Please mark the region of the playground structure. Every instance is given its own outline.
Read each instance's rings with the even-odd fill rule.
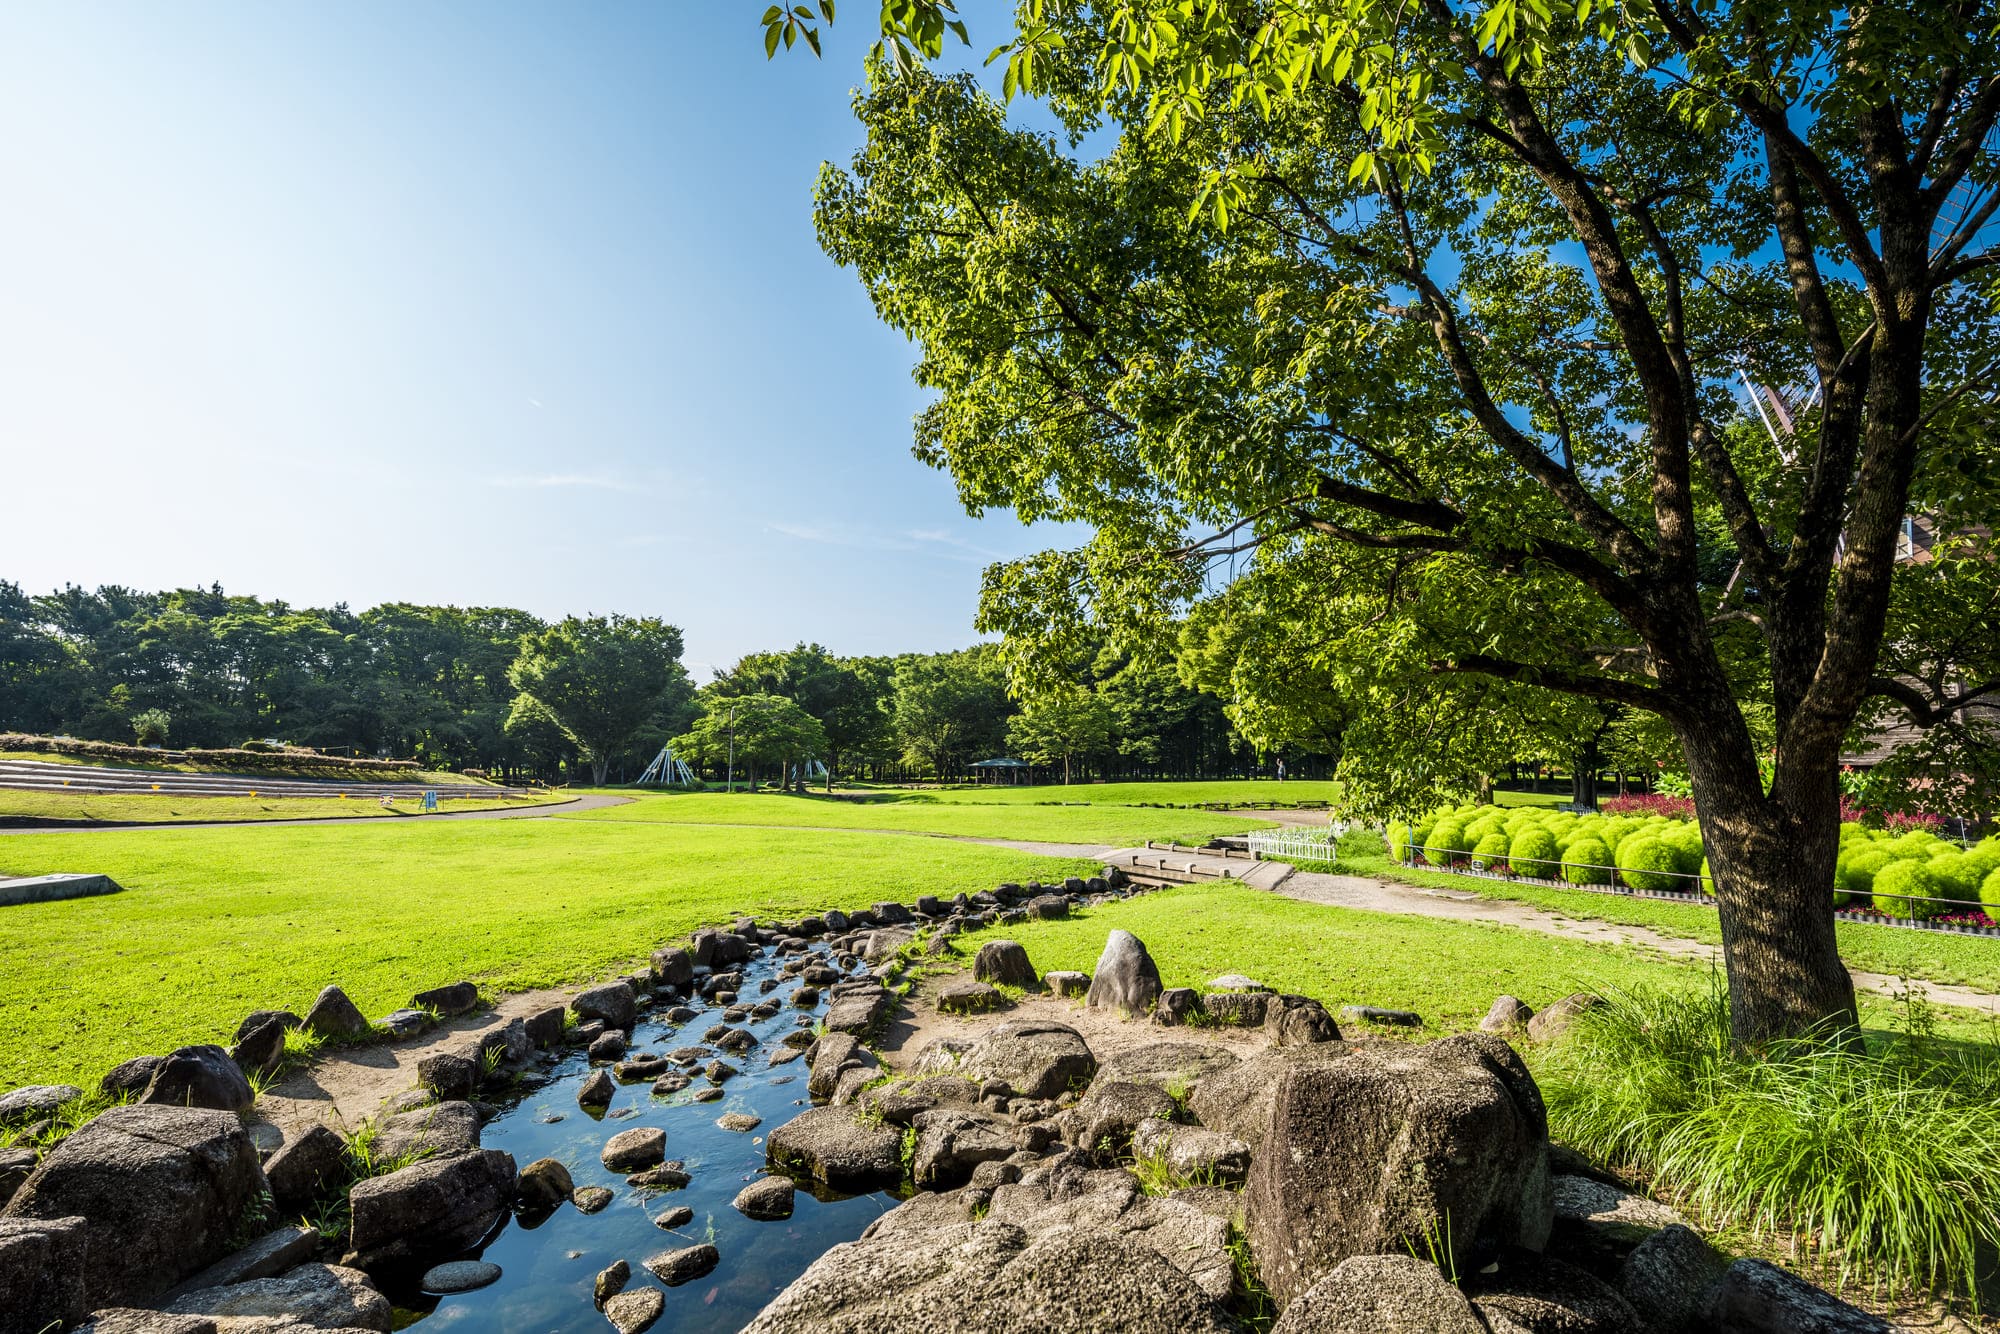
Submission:
[[[636,780],[638,785],[680,786],[699,787],[700,782],[687,764],[673,753],[671,745],[664,745],[640,777]]]

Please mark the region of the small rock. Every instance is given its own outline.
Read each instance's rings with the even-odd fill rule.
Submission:
[[[1703,1306],[1704,1327],[1727,1334],[1890,1334],[1891,1326],[1878,1317],[1855,1308],[1822,1289],[1763,1260],[1745,1258],[1733,1262],[1708,1294]]]
[[[623,1291],[629,1281],[631,1273],[629,1263],[621,1257],[596,1275],[594,1286],[594,1300],[599,1309],[603,1308],[610,1299]]]
[[[616,1084],[606,1070],[597,1069],[587,1078],[578,1090],[577,1101],[583,1107],[605,1107],[609,1105],[615,1093]]]
[[[371,1030],[366,1017],[338,985],[329,985],[320,993],[300,1024],[306,1031],[333,1038],[352,1038],[366,1035]]]
[[[1534,1011],[1518,998],[1503,994],[1496,999],[1479,1026],[1481,1030],[1506,1036],[1526,1028],[1534,1017]]]
[[[476,985],[469,981],[462,981],[449,985],[420,992],[412,998],[411,1008],[432,1010],[441,1016],[450,1017],[468,1012],[478,1005],[479,997]]]
[[[249,1111],[256,1098],[243,1071],[220,1046],[203,1045],[180,1048],[160,1061],[138,1103],[193,1107],[239,1113]]]
[[[637,1020],[636,996],[628,983],[621,981],[585,991],[570,1001],[570,1008],[583,1020],[601,1020],[608,1030],[630,1031]]]
[[[436,1053],[420,1059],[417,1069],[419,1083],[441,1100],[468,1100],[479,1087],[481,1067],[466,1057],[449,1053]]]
[[[380,1020],[380,1026],[387,1030],[392,1039],[402,1040],[420,1036],[429,1030],[435,1022],[426,1011],[406,1008],[393,1011]]]
[[[274,1199],[280,1206],[297,1207],[310,1203],[339,1189],[345,1180],[348,1169],[345,1142],[340,1135],[324,1124],[315,1124],[272,1154],[262,1165]]]
[[[1264,984],[1239,973],[1221,975],[1208,983],[1208,990],[1222,992],[1268,992],[1272,989]]]
[[[465,1260],[450,1262],[432,1267],[423,1274],[420,1284],[424,1291],[437,1294],[451,1294],[471,1291],[486,1286],[499,1279],[503,1273],[500,1266],[488,1262]]]
[[[1701,1311],[1703,1299],[1729,1267],[1729,1261],[1689,1227],[1674,1222],[1639,1243],[1627,1257],[1620,1272],[1620,1290],[1631,1305],[1661,1334],[1681,1334],[1702,1329]]]
[[[565,1009],[561,1006],[551,1006],[526,1017],[525,1025],[529,1038],[537,1048],[547,1049],[561,1045],[565,1029]]]
[[[945,984],[938,994],[935,1008],[944,1013],[970,1014],[983,1013],[1004,1007],[1009,1003],[1004,994],[986,982],[961,977]]]
[[[623,1292],[611,1297],[604,1303],[603,1310],[606,1317],[619,1334],[640,1334],[653,1325],[664,1311],[665,1295],[658,1289],[650,1287]]]
[[[521,1170],[515,1185],[515,1199],[525,1207],[533,1209],[553,1209],[574,1197],[576,1190],[571,1174],[563,1163],[553,1158],[541,1158],[529,1164]]]
[[[583,1214],[594,1214],[601,1211],[613,1201],[614,1195],[611,1190],[598,1186],[579,1187],[572,1193],[571,1200],[574,1207]]]
[[[100,1082],[100,1090],[108,1096],[116,1096],[122,1094],[135,1095],[144,1089],[150,1081],[153,1073],[163,1058],[149,1055],[133,1058],[120,1064],[107,1073]]]
[[[589,1059],[593,1061],[615,1061],[624,1055],[627,1049],[627,1036],[625,1030],[611,1029],[601,1034],[588,1045],[587,1052]]]
[[[723,1115],[717,1119],[716,1124],[720,1129],[741,1133],[748,1133],[763,1123],[760,1117],[745,1113],[731,1112]]]
[[[705,1276],[714,1270],[719,1262],[719,1252],[712,1244],[701,1244],[653,1256],[645,1261],[645,1267],[657,1278],[669,1287],[679,1286]]]
[[[1174,988],[1163,990],[1156,1004],[1153,1017],[1156,1022],[1164,1026],[1181,1026],[1187,1023],[1192,1016],[1203,1010],[1203,1003],[1198,993],[1193,988]]]
[[[1566,996],[1532,1017],[1527,1026],[1528,1037],[1533,1041],[1544,1042],[1556,1039],[1586,1013],[1606,1007],[1608,1003],[1601,996],[1580,992]]]
[[[733,1200],[733,1207],[750,1218],[762,1221],[772,1221],[792,1217],[795,1189],[790,1179],[780,1176],[769,1176],[749,1184]]]
[[[82,1089],[72,1085],[41,1085],[20,1088],[0,1097],[0,1125],[36,1120],[52,1115],[68,1103],[82,1096]]]
[[[694,1211],[688,1206],[677,1206],[667,1210],[654,1219],[655,1225],[661,1229],[671,1231],[687,1226],[694,1219]]]
[[[719,1086],[742,1072],[737,1068],[718,1059],[709,1062],[704,1068],[703,1074],[711,1083]]]
[[[1421,1015],[1415,1012],[1364,1005],[1346,1005],[1341,1008],[1341,1017],[1383,1026],[1422,1027],[1423,1021]]]
[[[610,1170],[623,1173],[634,1172],[658,1165],[664,1161],[666,1138],[663,1131],[655,1127],[639,1127],[619,1133],[606,1142],[600,1154],[603,1165]]]
[[[229,1056],[245,1074],[268,1076],[275,1073],[283,1060],[288,1029],[283,1018],[274,1015],[257,1028],[239,1038],[229,1051]]]
[[[710,1086],[695,1091],[692,1096],[693,1100],[699,1102],[710,1102],[720,1100],[724,1095],[722,1088]]]
[[[1017,942],[1005,939],[990,941],[981,946],[974,959],[973,976],[976,981],[1025,988],[1036,988],[1040,982],[1024,947]]]
[[[1143,1016],[1151,1011],[1163,988],[1157,966],[1139,938],[1126,930],[1113,930],[1093,972],[1086,1003],[1091,1007],[1119,1010],[1129,1016]]]
[[[1072,998],[1086,995],[1090,989],[1091,978],[1087,974],[1071,971],[1057,971],[1046,974],[1043,979],[1044,984],[1054,995],[1064,998]]]
[[[627,1178],[628,1185],[644,1189],[683,1189],[691,1182],[691,1175],[684,1170],[683,1164],[678,1162],[666,1163],[646,1171],[634,1174]]]

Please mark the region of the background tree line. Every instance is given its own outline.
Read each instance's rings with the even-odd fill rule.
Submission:
[[[633,780],[668,739],[692,765],[718,779],[726,772],[733,729],[739,778],[774,779],[781,768],[816,758],[840,776],[882,781],[972,777],[974,761],[1008,754],[1034,763],[1038,778],[1202,777],[1266,771],[1279,754],[1296,777],[1327,773],[1338,759],[1342,718],[1314,709],[1239,715],[1229,702],[1237,644],[1211,627],[1190,628],[1187,666],[1143,667],[1111,652],[1081,652],[1069,666],[1066,691],[1024,705],[1010,698],[1000,657],[991,644],[947,653],[841,657],[814,643],[747,655],[698,689],[683,668],[681,631],[654,619],[572,617],[552,624],[522,609],[386,603],[370,609],[306,608],[209,587],[147,592],[112,586],[33,595],[0,580],[0,730],[183,747],[223,747],[267,737],[332,753],[413,758],[435,769],[481,769],[508,781]]]

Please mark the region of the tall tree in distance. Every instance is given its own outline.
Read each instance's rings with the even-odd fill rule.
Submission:
[[[822,243],[922,351],[916,378],[939,397],[918,419],[918,457],[951,470],[966,506],[1090,525],[1090,543],[989,570],[980,626],[1001,631],[1018,677],[1054,680],[1088,638],[1153,653],[1190,608],[1221,594],[1210,567],[1239,558],[1316,606],[1326,665],[1368,726],[1346,728],[1341,775],[1360,810],[1409,809],[1477,769],[1481,711],[1539,691],[1659,716],[1685,752],[1716,890],[1735,1035],[1743,1043],[1858,1032],[1854,987],[1836,948],[1831,893],[1842,747],[1878,702],[1922,728],[2000,691],[1937,627],[1974,624],[1991,552],[1936,591],[1953,614],[1902,617],[1900,546],[1913,509],[1951,533],[1991,519],[1999,322],[1989,287],[2000,189],[1988,144],[2000,112],[2000,41],[1991,4],[1856,6],[1656,0],[1578,11],[1431,0],[1189,5],[1173,0],[1091,4],[1030,3],[1009,55],[1008,92],[1028,82],[1076,132],[1107,124],[1118,141],[1095,162],[1010,124],[972,82],[878,61],[857,104],[869,141],[850,172],[826,169],[816,211]],[[921,54],[942,40],[941,2],[898,4]],[[1747,711],[1767,705],[1777,740],[1767,788]],[[1920,671],[1881,671],[1885,640]],[[1422,712],[1381,717],[1396,698]]]
[[[1047,692],[1034,698],[1008,723],[1008,745],[1024,758],[1043,763],[1061,762],[1064,784],[1071,783],[1073,760],[1099,757],[1111,749],[1115,716],[1112,706],[1101,693],[1089,690]]]
[[[786,775],[796,769],[798,789],[803,790],[809,761],[824,755],[827,743],[824,727],[791,698],[767,693],[732,695],[704,689],[701,713],[687,733],[673,739],[674,752],[689,763],[715,768],[735,763],[753,786],[760,768],[776,768],[782,785],[790,786]]]
[[[510,719],[548,721],[572,740],[591,767],[594,784],[605,783],[611,759],[659,711],[671,692],[688,690],[686,674],[679,660],[684,646],[680,629],[654,618],[611,617],[570,618],[525,636],[507,677],[518,692]]]
[[[892,681],[892,713],[894,726],[906,758],[942,779],[949,776],[976,751],[1002,745],[1009,708],[999,667],[989,647],[959,653],[913,656],[899,660]]]

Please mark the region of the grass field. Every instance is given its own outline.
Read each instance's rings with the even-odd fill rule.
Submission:
[[[373,797],[210,797],[182,794],[84,793],[0,790],[0,820],[67,820],[113,823],[166,823],[420,816],[420,801],[413,799],[398,800],[385,808]],[[512,808],[538,805],[561,798],[553,794],[548,798],[440,798],[440,811],[449,812]]]
[[[1278,803],[1288,806],[1304,801],[1331,801],[1339,795],[1340,784],[1330,781],[1288,781],[1227,779],[1190,781],[1135,781],[1096,783],[1016,785],[992,784],[920,790],[893,788],[857,789],[863,792],[894,798],[921,797],[944,803],[1019,805],[1053,804],[1062,805],[1194,806],[1203,803]]]
[[[1705,906],[1415,870],[1390,860],[1380,835],[1357,829],[1341,842],[1336,871],[1525,902],[1568,916],[1649,928],[1663,934],[1720,945],[1719,921],[1715,910]],[[2000,940],[1843,921],[1835,926],[1842,955],[1851,966],[1875,972],[2000,992]]]
[[[853,833],[695,829],[653,824],[532,819],[495,821],[385,821],[312,827],[108,831],[0,836],[0,874],[81,868],[111,874],[127,891],[113,896],[0,908],[0,1089],[35,1082],[91,1083],[116,1061],[189,1043],[225,1041],[250,1009],[282,1006],[302,1011],[322,986],[337,982],[373,1017],[407,1002],[414,991],[467,977],[500,991],[575,983],[635,966],[661,942],[741,912],[777,915],[988,887],[1003,880],[1071,874],[1085,864],[941,840]]]
[[[1145,942],[1167,985],[1203,988],[1212,977],[1241,971],[1276,989],[1317,998],[1331,1010],[1351,1003],[1415,1011],[1426,1020],[1423,1029],[1372,1030],[1420,1040],[1475,1028],[1497,995],[1512,994],[1538,1009],[1574,991],[1629,992],[1642,987],[1694,991],[1709,988],[1711,971],[1706,965],[1662,959],[1636,949],[1604,946],[1505,927],[1371,913],[1293,900],[1239,885],[1203,884],[1177,888],[1077,913],[1066,920],[1025,922],[966,935],[961,940],[968,957],[987,939],[1014,939],[1024,945],[1039,974],[1062,969],[1092,972],[1110,929],[1128,929]],[[1994,1037],[1990,1019],[1938,1008],[1939,1030],[1946,1035],[1985,1040]],[[1887,999],[1865,997],[1863,1023],[1884,1031],[1898,1025],[1899,1009]]]
[[[761,826],[879,830],[1130,847],[1150,839],[1204,842],[1217,835],[1266,825],[1240,814],[1174,809],[1155,809],[1109,802],[1075,806],[979,802],[980,793],[898,791],[873,793],[862,799],[844,796],[725,793],[619,793],[636,798],[631,804],[578,813],[575,819],[614,823]]]

